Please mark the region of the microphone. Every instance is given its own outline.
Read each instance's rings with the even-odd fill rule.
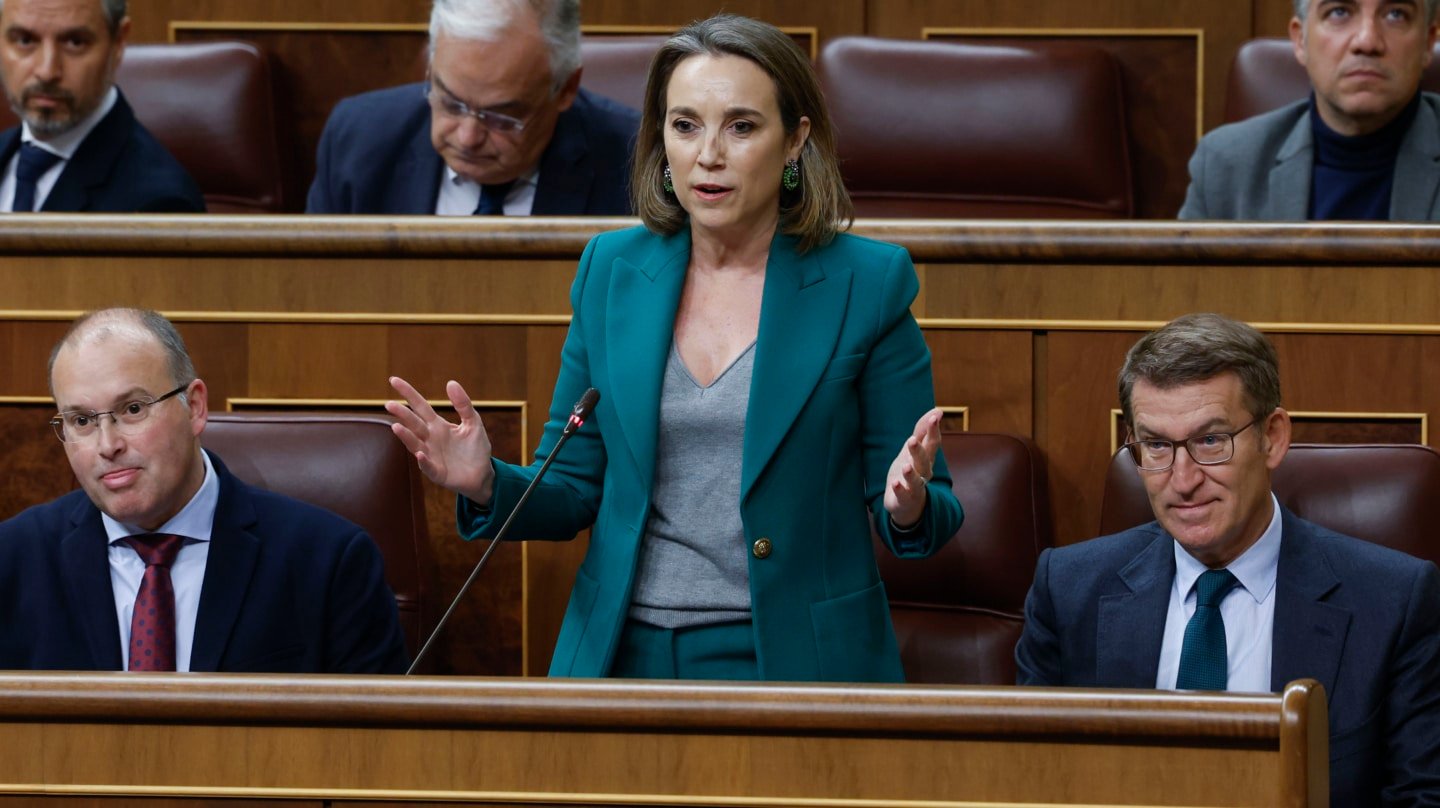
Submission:
[[[587,420],[600,398],[600,393],[593,387],[587,389],[575,404],[557,442],[518,501],[444,614],[423,645],[405,674],[412,675],[422,661],[463,597],[477,579],[491,554],[504,538],[516,516],[521,510],[561,449],[569,439]]]

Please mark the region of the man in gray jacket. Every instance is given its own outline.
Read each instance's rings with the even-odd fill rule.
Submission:
[[[1221,127],[1203,138],[1189,164],[1191,181],[1180,219],[1338,220],[1421,221],[1440,220],[1440,96],[1418,90],[1435,41],[1437,0],[1294,0],[1295,14],[1288,26],[1297,60],[1306,68],[1313,89],[1310,98],[1238,123]]]

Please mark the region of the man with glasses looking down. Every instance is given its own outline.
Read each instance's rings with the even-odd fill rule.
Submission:
[[[393,594],[384,581],[379,549],[362,529],[325,510],[244,484],[199,443],[208,415],[207,386],[196,374],[179,333],[157,312],[110,308],[77,319],[50,355],[50,385],[59,411],[51,422],[82,488],[0,523],[0,669],[363,673],[404,672],[407,662]]]
[[[1138,466],[1156,521],[1124,532],[1043,552],[1026,604],[1025,627],[1016,651],[1020,685],[1279,692],[1289,681],[1309,677],[1321,682],[1329,699],[1331,805],[1434,805],[1440,798],[1440,573],[1434,564],[1306,522],[1280,506],[1271,491],[1271,476],[1290,447],[1291,419],[1281,406],[1277,359],[1272,343],[1250,326],[1213,314],[1186,315],[1145,336],[1130,349],[1119,377],[1120,400],[1129,431],[1128,451]]]
[[[435,0],[430,20],[429,65],[427,81],[363,94],[339,102],[326,125],[317,151],[317,172],[306,203],[308,213],[575,215],[627,215],[630,211],[628,184],[631,151],[640,116],[635,111],[581,89],[579,0]]]

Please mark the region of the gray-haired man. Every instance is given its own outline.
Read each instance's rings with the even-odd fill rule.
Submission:
[[[568,215],[623,215],[629,213],[628,178],[631,145],[638,126],[638,113],[580,88],[579,0],[435,0],[430,25],[428,81],[358,95],[340,102],[328,121],[317,152],[317,174],[309,192],[307,213],[330,213]]]

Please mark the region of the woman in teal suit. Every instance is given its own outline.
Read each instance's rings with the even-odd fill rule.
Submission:
[[[662,45],[651,66],[631,186],[644,227],[603,234],[587,245],[571,292],[573,314],[549,418],[537,457],[548,456],[582,391],[593,386],[603,394],[590,423],[561,452],[512,530],[524,538],[567,539],[593,524],[590,546],[576,578],[551,666],[551,675],[900,682],[903,674],[870,536],[871,517],[888,549],[905,558],[931,555],[957,530],[963,517],[941,456],[928,349],[909,310],[919,284],[905,249],[838,232],[853,216],[835,161],[832,132],[817,81],[806,57],[778,28],[740,16],[722,15],[688,26]],[[409,384],[395,377],[391,382],[407,403],[390,402],[397,433],[428,476],[458,493],[458,529],[467,539],[492,537],[538,469],[494,460],[482,424],[457,381],[446,386],[460,423],[442,419]]]

